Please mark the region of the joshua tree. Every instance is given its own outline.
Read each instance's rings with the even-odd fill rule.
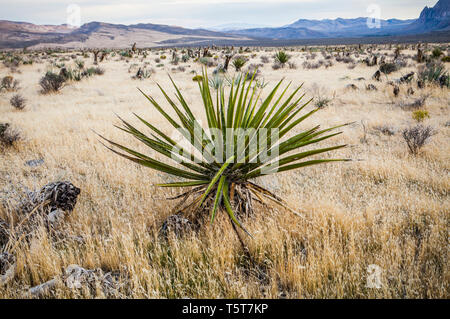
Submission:
[[[421,49],[420,50],[420,46],[417,50],[417,61],[418,63],[422,63],[424,59],[423,57],[423,53]]]
[[[94,57],[94,64],[97,64],[98,62],[98,56],[100,52],[99,50],[95,50],[93,51]]]
[[[234,54],[230,54],[225,56],[224,70],[227,71],[228,69],[229,64]]]

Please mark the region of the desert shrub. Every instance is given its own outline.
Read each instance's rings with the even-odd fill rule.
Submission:
[[[278,70],[282,68],[281,64],[277,63],[275,63],[272,65],[272,69],[274,70]]]
[[[433,49],[432,52],[432,58],[435,58],[436,59],[443,55],[443,54],[442,50],[438,47],[437,47]]]
[[[418,109],[424,107],[427,99],[428,99],[429,95],[423,95],[416,99],[411,102],[407,102],[403,101],[399,103],[399,106],[406,110],[411,109]]]
[[[10,104],[15,108],[19,110],[25,109],[26,101],[21,95],[17,94],[10,99]]]
[[[450,63],[450,56],[446,56],[442,58],[441,61],[444,63]]]
[[[287,53],[283,51],[280,51],[276,53],[275,58],[275,62],[281,65],[281,67],[284,67],[287,62],[289,61],[290,57]]]
[[[161,60],[165,60],[166,58],[166,56],[165,55],[161,55],[160,58]]]
[[[4,76],[2,80],[0,86],[0,90],[4,89],[7,91],[14,91],[18,90],[19,86],[19,81],[14,79],[12,76]]]
[[[420,150],[430,139],[435,133],[433,128],[430,126],[424,126],[420,124],[414,127],[406,129],[401,133],[408,146],[410,153],[416,156]]]
[[[297,69],[297,65],[293,62],[288,62],[288,65],[289,69]]]
[[[413,119],[417,121],[417,122],[421,122],[425,120],[426,118],[430,118],[429,112],[425,110],[415,110],[417,111],[413,111],[412,115]]]
[[[425,65],[420,67],[419,70],[418,77],[420,81],[427,82],[434,84],[438,84],[446,87],[450,87],[448,80],[449,75],[444,65],[441,63],[430,62]]]
[[[199,75],[194,76],[192,79],[194,82],[199,82],[203,81],[203,76]]]
[[[260,57],[262,63],[265,63],[263,64],[269,63],[269,57],[265,55],[264,55]]]
[[[98,75],[103,75],[105,72],[103,68],[97,67],[91,67],[86,70],[86,74],[87,76]]]
[[[260,66],[255,64],[250,64],[246,72],[246,80],[251,80],[252,78],[255,80],[256,80],[260,77],[261,73],[261,72],[259,69]]]
[[[9,123],[0,123],[0,149],[3,150],[11,146],[16,142],[20,140],[20,134],[16,131],[11,128]]]
[[[318,126],[308,130],[299,132],[296,127],[317,111],[300,113],[308,103],[303,102],[298,89],[281,101],[282,97],[274,99],[282,82],[277,85],[264,101],[255,100],[254,94],[239,94],[248,89],[245,81],[236,86],[230,88],[230,92],[218,91],[217,99],[212,97],[207,76],[205,72],[199,86],[201,96],[198,100],[202,101],[209,129],[222,128],[222,129],[249,130],[249,135],[243,137],[239,133],[232,136],[226,134],[210,138],[208,134],[194,134],[203,130],[176,84],[174,84],[180,106],[176,105],[162,87],[161,90],[168,103],[168,107],[172,107],[178,118],[169,115],[161,105],[151,97],[143,94],[172,127],[184,136],[190,147],[181,152],[175,142],[160,129],[139,117],[137,118],[152,131],[154,135],[148,136],[124,120],[122,129],[168,160],[174,160],[176,164],[168,164],[142,154],[127,147],[104,138],[113,152],[135,163],[154,169],[177,179],[177,181],[164,183],[158,186],[169,188],[187,187],[187,192],[178,196],[182,204],[177,208],[177,212],[189,214],[195,223],[200,224],[205,221],[214,222],[216,214],[222,213],[229,218],[233,228],[238,227],[248,234],[241,221],[244,216],[254,216],[253,201],[271,201],[286,207],[285,200],[251,181],[258,177],[297,169],[328,162],[348,161],[348,159],[336,159],[324,158],[312,160],[312,156],[325,153],[345,147],[341,145],[317,149],[311,147],[336,135],[331,132],[344,125],[323,129]],[[256,149],[252,147],[258,139],[266,146],[262,149]],[[266,135],[267,131],[260,128],[280,131],[277,136]],[[271,165],[276,158],[277,165]],[[221,145],[231,145],[225,149]],[[279,151],[273,152],[275,146]],[[263,157],[267,152],[268,158]]]
[[[75,63],[78,68],[79,70],[80,68],[80,70],[84,68],[85,64],[86,63],[82,60],[76,60]]]
[[[397,71],[397,65],[394,63],[384,63],[380,65],[380,72],[386,74],[386,75],[394,72]]]
[[[316,63],[312,62],[305,61],[302,65],[304,69],[317,69],[321,67],[320,61]]]
[[[181,58],[182,62],[186,63],[187,62],[190,60],[190,56],[187,54],[183,54]]]
[[[199,62],[207,67],[214,67],[216,65],[215,61],[214,61],[207,57],[202,57],[197,61]]]
[[[385,135],[390,136],[391,136],[395,135],[396,131],[397,130],[393,127],[388,125],[381,125],[383,126],[378,126],[374,127],[375,130],[380,132]]]
[[[236,71],[240,71],[247,61],[242,57],[238,57],[234,59],[232,63],[235,68]]]
[[[318,87],[320,86],[315,83],[314,84],[312,87],[312,92],[315,100],[314,105],[318,108],[323,108],[329,105],[329,103],[333,100],[327,96],[324,88]]]
[[[178,65],[178,64],[180,60],[179,56],[175,54],[174,54],[170,63],[174,65]]]
[[[56,74],[50,71],[49,71],[41,78],[39,83],[42,89],[41,91],[43,94],[54,93],[59,91],[64,86],[66,79],[61,75]]]

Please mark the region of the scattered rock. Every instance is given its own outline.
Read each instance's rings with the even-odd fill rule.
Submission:
[[[378,90],[376,86],[372,84],[368,84],[366,87],[366,90],[369,91],[376,91]]]
[[[410,95],[414,95],[414,93],[415,93],[413,88],[411,86],[409,89],[408,87],[407,94]]]
[[[9,227],[7,223],[1,219],[0,220],[0,248],[6,245],[9,240],[10,235],[9,234]]]
[[[11,281],[14,278],[16,270],[16,259],[14,255],[4,252],[5,253],[0,253],[0,286],[4,285]]]
[[[80,290],[85,289],[89,290],[92,295],[96,295],[99,288],[108,297],[116,296],[118,294],[119,284],[120,272],[104,272],[100,269],[89,270],[76,265],[69,265],[65,270],[63,274],[51,280],[30,289],[29,292],[33,297],[44,297],[51,293],[58,285],[62,285],[72,290]]]
[[[36,167],[41,165],[45,162],[44,161],[43,159],[38,159],[34,160],[30,160],[25,162],[26,165],[32,167]]]
[[[358,87],[354,84],[350,84],[346,86],[347,89],[358,90]]]
[[[184,218],[179,215],[173,215],[168,217],[166,221],[163,224],[159,232],[160,236],[164,238],[168,238],[169,234],[172,233],[177,237],[181,237],[185,234],[190,231],[194,229],[192,222],[187,219]]]
[[[48,201],[50,201],[47,207],[51,211],[59,209],[66,211],[72,211],[76,204],[78,195],[80,194],[80,189],[76,187],[71,183],[67,181],[62,182],[58,182],[50,183],[44,186],[39,192],[35,193],[33,198],[35,203],[42,203]]]
[[[391,136],[395,135],[396,131],[396,129],[390,126],[384,125],[382,126],[378,126],[373,128],[385,135],[390,136]]]
[[[58,283],[58,279],[53,279],[40,285],[34,287],[29,290],[29,292],[32,296],[37,298],[44,297],[50,293],[57,285]]]

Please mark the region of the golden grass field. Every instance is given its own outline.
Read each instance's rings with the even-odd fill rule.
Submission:
[[[298,128],[307,129],[319,124],[324,127],[350,122],[356,122],[343,129],[343,134],[324,142],[322,146],[349,144],[347,148],[333,152],[333,157],[352,158],[353,162],[325,164],[259,179],[259,183],[286,200],[289,205],[304,215],[303,219],[280,207],[258,207],[256,216],[244,222],[255,239],[244,238],[256,263],[249,264],[225,214],[220,214],[213,225],[207,224],[199,231],[180,238],[171,237],[167,244],[158,237],[158,230],[166,218],[172,214],[176,202],[164,199],[178,193],[153,185],[167,179],[163,174],[135,165],[104,148],[94,132],[141,150],[147,150],[112,125],[119,124],[116,114],[138,125],[134,112],[171,134],[168,124],[137,89],[141,89],[165,105],[164,98],[157,88],[156,82],[174,95],[168,74],[172,76],[198,117],[203,117],[201,96],[191,70],[201,75],[202,65],[191,61],[179,64],[186,68],[186,72],[172,71],[169,49],[163,67],[156,67],[155,59],[163,52],[154,50],[143,60],[142,56],[126,59],[111,56],[99,64],[106,74],[67,84],[59,93],[46,95],[40,93],[39,80],[51,66],[48,60],[30,65],[21,65],[16,73],[1,65],[0,78],[9,74],[20,81],[20,94],[28,100],[25,109],[18,112],[8,102],[16,92],[0,92],[0,122],[8,122],[21,132],[22,140],[0,154],[0,188],[3,200],[27,189],[35,190],[52,181],[68,180],[81,189],[76,208],[65,219],[63,228],[68,237],[55,242],[42,225],[29,240],[18,241],[13,252],[18,260],[14,279],[0,288],[0,298],[31,298],[28,289],[58,276],[72,263],[88,269],[101,268],[104,272],[121,271],[123,284],[114,297],[125,298],[449,298],[450,153],[450,97],[448,89],[433,85],[419,91],[415,83],[401,86],[397,98],[387,81],[397,79],[410,71],[418,72],[416,62],[407,57],[408,66],[376,82],[370,79],[378,68],[359,63],[351,70],[347,64],[335,62],[332,67],[308,70],[301,67],[308,54],[296,48],[289,52],[298,69],[272,70],[274,49],[252,50],[257,55],[246,64],[259,63],[262,55],[268,56],[271,61],[260,68],[262,77],[269,83],[263,92],[268,92],[282,78],[293,82],[291,90],[304,82],[305,101],[317,95],[317,88],[333,101]],[[411,111],[398,106],[429,93],[424,107],[431,115],[423,124],[433,126],[437,132],[417,156],[410,155],[401,131],[416,124]],[[99,288],[95,293],[58,286],[51,296],[57,298],[106,297]],[[130,65],[148,63],[156,72],[144,80],[131,80]],[[377,265],[380,270],[381,288],[367,287],[369,265]],[[10,206],[0,204],[0,218],[10,221],[21,219]],[[376,128],[385,125],[395,129],[393,137],[385,135]],[[25,161],[42,158],[45,162],[36,168],[25,165]],[[364,86],[370,83],[376,85],[379,91],[367,91]],[[380,53],[392,54],[393,50],[380,46]],[[53,60],[71,56],[71,52],[58,54]],[[352,82],[360,89],[354,91],[345,87]],[[414,96],[408,96],[406,92],[409,86],[414,87]],[[402,50],[403,56],[414,55],[414,50]],[[92,55],[84,59],[88,67],[93,63]],[[73,240],[71,236],[82,236],[83,243]],[[74,66],[70,58],[66,65]],[[316,60],[322,58],[319,51]]]

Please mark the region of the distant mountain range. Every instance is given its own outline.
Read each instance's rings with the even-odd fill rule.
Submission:
[[[236,23],[218,26],[214,30],[198,29],[191,29],[173,26],[154,24],[143,24],[127,25],[92,22],[85,24],[78,28],[71,28],[66,25],[55,26],[51,25],[36,25],[24,22],[0,21],[0,48],[31,48],[54,47],[79,48],[124,48],[129,47],[135,42],[141,47],[172,46],[198,46],[202,45],[251,43],[255,45],[272,41],[284,40],[288,41],[306,39],[330,41],[327,39],[395,37],[439,33],[440,38],[450,42],[450,0],[439,0],[433,8],[424,7],[418,19],[408,20],[393,19],[380,21],[380,28],[370,28],[367,23],[367,18],[311,20],[302,19],[282,27],[261,27],[257,28],[251,25]]]
[[[230,31],[230,33],[252,37],[278,39],[299,39],[357,37],[390,36],[418,34],[436,31],[450,31],[450,0],[439,0],[437,4],[432,8],[425,7],[418,19],[408,20],[400,20],[396,19],[384,20],[380,20],[380,28],[369,27],[367,22],[368,18],[344,19],[340,18],[333,20],[328,19],[322,20],[311,20],[301,19],[293,23],[283,27],[275,28],[255,28]]]

